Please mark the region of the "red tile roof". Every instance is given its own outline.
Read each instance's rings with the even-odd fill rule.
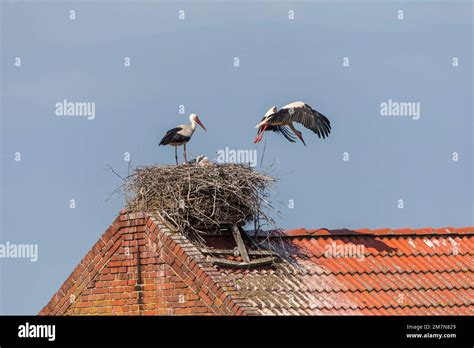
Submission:
[[[452,228],[430,229],[412,229],[395,230],[306,230],[276,231],[269,233],[270,237],[265,244],[270,245],[280,254],[284,255],[285,261],[271,270],[245,271],[223,270],[226,275],[262,314],[308,314],[415,315],[449,315],[474,314],[474,278],[473,274],[474,228],[456,229]],[[351,257],[346,253],[329,253],[328,250],[356,251],[357,246],[360,253]],[[265,238],[265,234],[259,233],[260,239]]]
[[[461,228],[378,230],[298,230],[249,233],[254,241],[277,252],[281,259],[272,265],[246,270],[218,267],[208,261],[202,252],[180,233],[171,232],[153,217],[145,214],[128,214],[122,213],[91,250],[40,314],[214,314],[265,315],[474,315],[474,227]],[[214,247],[234,247],[235,243],[230,236],[207,236],[207,243]]]

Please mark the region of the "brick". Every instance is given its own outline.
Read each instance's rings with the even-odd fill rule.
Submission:
[[[111,268],[115,267],[118,267],[122,265],[122,261],[112,261],[108,263],[107,266],[107,267]]]

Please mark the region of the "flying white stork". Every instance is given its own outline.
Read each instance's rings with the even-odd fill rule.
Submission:
[[[270,108],[260,122],[254,127],[259,129],[256,138],[254,139],[254,143],[258,143],[262,140],[264,132],[269,130],[276,132],[284,136],[289,142],[295,142],[296,140],[295,136],[291,134],[290,130],[306,145],[301,132],[294,128],[293,122],[299,123],[311,130],[319,136],[319,138],[326,138],[329,134],[331,130],[331,125],[329,120],[323,115],[304,102],[297,101],[284,106],[278,111],[276,107],[274,106]]]
[[[183,145],[184,149],[184,159],[186,164],[188,163],[186,153],[186,145],[191,138],[196,128],[196,124],[198,124],[206,131],[207,131],[205,127],[202,123],[199,118],[196,114],[192,113],[189,117],[190,125],[180,125],[174,128],[167,131],[167,132],[158,145],[169,145],[175,147],[175,153],[176,165],[178,165],[178,160],[177,147]]]

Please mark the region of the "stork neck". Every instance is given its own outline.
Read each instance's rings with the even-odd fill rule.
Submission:
[[[191,121],[191,129],[194,131],[196,127],[196,121],[193,119],[189,120]]]

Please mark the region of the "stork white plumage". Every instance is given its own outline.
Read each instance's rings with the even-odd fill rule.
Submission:
[[[284,136],[289,142],[295,142],[296,140],[295,136],[289,132],[290,130],[306,145],[301,132],[294,128],[293,122],[300,123],[306,128],[311,130],[321,138],[326,138],[331,131],[331,126],[330,122],[325,116],[314,109],[306,103],[298,101],[284,106],[279,110],[274,106],[270,108],[260,122],[254,127],[259,129],[256,137],[253,143],[257,143],[262,140],[264,132],[270,130],[278,133]]]
[[[206,131],[206,129],[196,114],[192,113],[189,117],[190,123],[189,125],[180,125],[174,128],[167,131],[167,132],[158,145],[169,145],[175,147],[175,153],[176,165],[178,165],[178,161],[177,146],[184,146],[184,159],[187,164],[186,145],[189,141],[194,133],[197,123]]]

